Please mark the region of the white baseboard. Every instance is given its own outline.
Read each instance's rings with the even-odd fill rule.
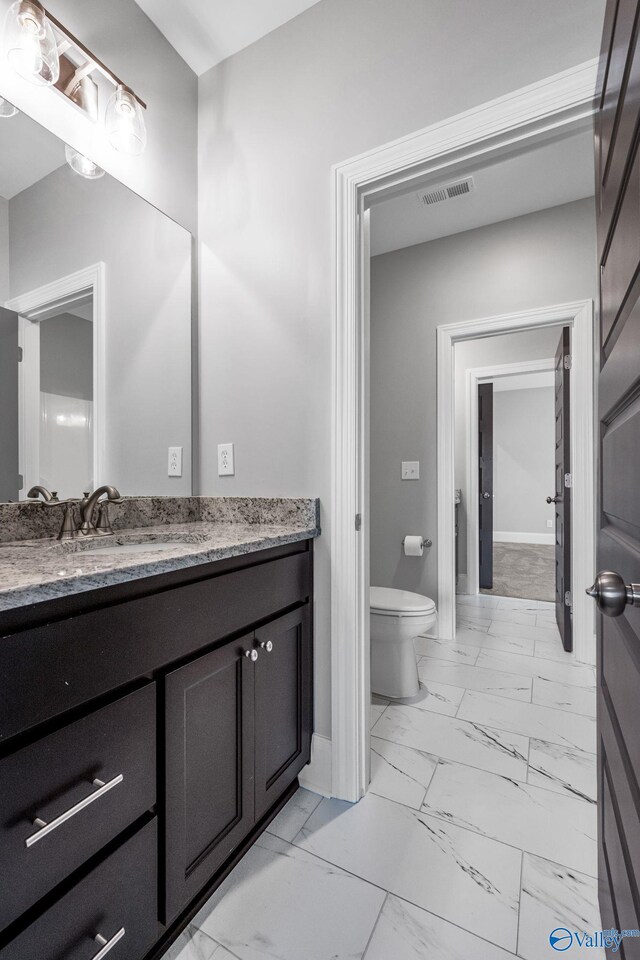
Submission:
[[[494,542],[535,544],[546,545],[555,545],[555,533],[546,534],[504,531],[493,531],[493,538]]]
[[[456,595],[465,595],[468,593],[467,578],[467,573],[463,574],[459,574],[457,579],[456,590]]]
[[[299,774],[300,785],[306,789],[326,797],[332,797],[332,744],[331,739],[314,733],[312,738],[311,761]]]

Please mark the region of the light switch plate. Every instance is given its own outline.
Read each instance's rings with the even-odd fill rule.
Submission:
[[[218,444],[218,476],[235,475],[234,458],[234,443],[225,443],[223,444]]]
[[[182,477],[183,448],[180,446],[168,448],[168,477]]]
[[[403,480],[418,480],[420,476],[420,465],[419,461],[402,461],[402,467],[401,476]]]
[[[550,519],[547,519],[547,528],[553,528],[554,524],[554,521]]]

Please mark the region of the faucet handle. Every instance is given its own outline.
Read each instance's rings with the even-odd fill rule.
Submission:
[[[95,526],[97,531],[104,535],[113,534],[113,531],[109,519],[108,502],[122,502],[122,498],[118,501],[101,501],[98,506],[97,520]]]

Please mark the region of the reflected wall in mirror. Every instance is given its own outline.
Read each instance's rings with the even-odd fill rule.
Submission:
[[[191,235],[109,175],[87,180],[73,171],[65,159],[65,144],[23,114],[0,118],[0,441],[4,454],[0,461],[0,501],[23,499],[32,485],[42,484],[61,498],[77,497],[103,483],[113,483],[123,495],[187,495],[191,493]],[[169,446],[183,446],[183,477],[168,477]]]

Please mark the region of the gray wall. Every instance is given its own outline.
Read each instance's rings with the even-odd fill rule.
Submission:
[[[67,313],[42,321],[40,328],[40,391],[49,393],[93,401],[93,324],[89,321]]]
[[[436,428],[436,327],[441,324],[501,314],[596,296],[594,202],[587,199],[373,258],[371,274],[371,573],[372,583],[405,588],[437,598]],[[496,337],[478,342],[486,358],[476,348],[471,367],[509,360],[514,353],[507,343],[496,351]],[[423,559],[404,558],[399,546],[406,533],[426,534],[435,542]],[[421,461],[420,481],[401,481],[400,462],[404,459]],[[549,336],[547,332],[543,356],[549,356]]]
[[[455,487],[462,490],[462,501],[458,509],[458,545],[459,573],[465,573],[467,569],[467,541],[466,537],[467,521],[466,515],[468,498],[467,486],[466,411],[467,406],[466,391],[466,370],[472,368],[554,358],[559,341],[560,329],[555,327],[534,330],[463,342],[455,346],[455,405],[456,417],[455,440]],[[583,274],[584,263],[566,262],[569,269],[579,268],[580,289],[587,288],[590,278]],[[596,297],[592,282],[589,290],[583,297]],[[574,299],[566,296],[565,300]]]
[[[18,451],[19,447],[18,422],[18,315],[0,306],[0,443],[3,454],[0,460],[0,502],[18,499]]]
[[[146,122],[148,131],[148,147],[142,157],[128,157],[112,149],[97,126],[86,120],[58,94],[27,83],[13,72],[4,56],[0,58],[0,93],[58,136],[92,158],[119,179],[193,232],[197,222],[197,77],[133,0],[47,0],[47,9],[147,102]],[[0,23],[4,18],[12,0],[0,0]]]
[[[103,260],[106,266],[106,459],[104,475],[95,480],[115,484],[123,495],[187,495],[191,493],[191,234],[108,175],[97,182],[80,179],[65,165],[10,201],[10,282],[12,298]],[[168,445],[183,446],[183,478],[167,477]],[[47,230],[41,229],[45,210]]]
[[[319,495],[323,506],[323,535],[316,548],[316,731],[330,733],[329,533],[331,441],[331,348],[333,301],[332,165],[381,144],[598,55],[605,0],[538,0],[534,4],[504,0],[428,2],[417,0],[325,0],[200,77],[199,167],[201,348],[202,492],[206,494]],[[216,443],[231,440],[237,444],[237,477],[217,478]]]
[[[9,297],[9,235],[8,202],[4,198],[0,197],[0,304],[4,303]]]
[[[553,537],[553,530],[547,527],[547,520],[553,521],[555,514],[553,505],[546,505],[545,496],[553,496],[555,485],[555,392],[552,386],[527,389],[498,391],[494,393],[494,501],[493,528],[495,532],[523,533]]]

